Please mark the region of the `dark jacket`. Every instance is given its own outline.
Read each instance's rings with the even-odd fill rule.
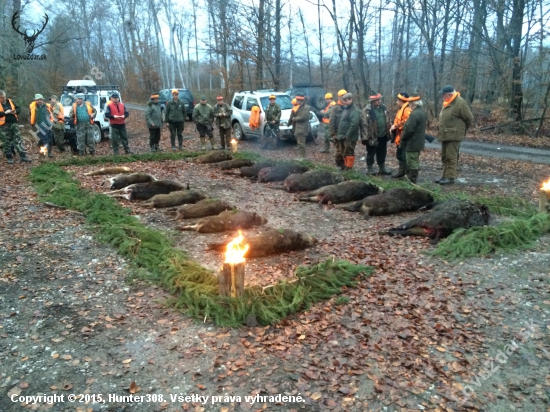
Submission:
[[[156,129],[161,127],[162,123],[162,118],[160,106],[158,103],[154,103],[151,99],[147,104],[145,112],[145,117],[148,129]]]
[[[2,108],[0,108],[0,117],[5,117],[5,122],[6,124],[10,124],[17,123],[18,119],[16,115],[19,114],[19,106],[14,103],[11,99],[6,98]],[[15,108],[15,113],[13,113],[5,114],[5,110],[11,110],[11,109],[10,100],[11,102]]]
[[[213,115],[216,121],[217,126],[224,129],[231,129],[231,121],[232,109],[225,101],[222,105],[218,104],[214,105],[213,110]]]
[[[425,145],[426,125],[427,118],[424,109],[421,107],[416,107],[411,113],[404,126],[403,127],[403,132],[401,138],[400,147],[404,148],[406,152],[418,152],[423,150]]]
[[[330,113],[329,124],[329,128],[330,136],[332,137],[336,137],[338,133],[340,120],[341,117],[343,112],[343,106],[342,106],[339,101],[337,104],[333,106]]]
[[[294,113],[294,116],[289,117],[289,124],[293,125],[293,131],[296,136],[300,135],[301,136],[308,136],[310,129],[310,122],[309,124],[310,116],[310,107],[304,102],[299,109]]]
[[[184,102],[182,100],[178,100],[177,102],[172,99],[166,102],[165,115],[165,122],[184,122],[187,114]]]
[[[467,130],[473,122],[473,116],[466,101],[458,95],[451,103],[451,104],[441,110],[439,118],[439,128],[438,141],[460,141],[464,139]]]
[[[354,103],[352,103],[343,109],[342,115],[340,119],[338,131],[338,140],[343,140],[348,139],[354,142],[358,140],[359,136],[359,128],[361,120],[361,111],[356,107]]]
[[[376,116],[370,103],[364,109],[361,114],[361,118],[362,126],[361,130],[362,132],[361,141],[367,141],[368,146],[377,146],[378,142],[378,124]],[[385,119],[386,125],[385,123],[386,132],[385,136],[381,136],[389,139],[390,135],[389,130],[392,124],[389,113],[386,106],[382,104],[380,107],[384,110]]]

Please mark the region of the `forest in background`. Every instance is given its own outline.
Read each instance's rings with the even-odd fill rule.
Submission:
[[[118,84],[126,101],[145,102],[150,93],[169,87],[187,87],[194,93],[223,94],[229,99],[236,90],[271,88],[283,90],[296,83],[319,83],[334,92],[342,88],[355,93],[363,103],[372,90],[382,93],[390,104],[397,92],[419,92],[427,103],[431,115],[437,114],[441,103],[438,91],[442,85],[451,83],[481,115],[498,110],[504,119],[518,121],[545,118],[550,88],[550,58],[548,40],[549,0],[397,0],[305,0],[298,2],[279,0],[191,0],[183,4],[170,0],[115,0],[108,4],[80,0],[37,3],[18,0],[0,0],[1,19],[0,58],[0,87],[26,106],[35,93],[58,94],[69,79],[92,78],[99,84]],[[49,21],[36,40],[33,54],[46,56],[45,60],[16,60],[16,56],[25,53],[25,42],[12,25],[15,11],[21,16],[15,22],[20,32],[29,35],[41,28],[47,13]],[[537,135],[543,122],[537,128],[530,134]]]

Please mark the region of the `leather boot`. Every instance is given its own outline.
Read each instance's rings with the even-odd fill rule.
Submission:
[[[404,169],[399,169],[396,173],[392,174],[391,178],[394,179],[398,179],[403,177],[407,174],[406,173]]]
[[[210,137],[209,140],[211,148],[211,150],[215,150],[216,149],[215,142],[213,137]]]
[[[52,153],[52,149],[51,144],[48,144],[47,147],[47,155],[49,158],[53,158],[54,157]]]
[[[170,138],[171,142],[171,149],[172,151],[176,151],[175,138],[175,136],[171,136]]]
[[[385,164],[381,164],[380,166],[379,164],[379,174],[382,175],[391,175],[392,172],[390,170],[386,169]]]
[[[13,156],[9,155],[11,156],[7,156],[7,163],[10,164],[14,164]]]
[[[78,150],[78,156],[84,156],[84,151],[82,150]]]
[[[156,151],[158,152],[162,152],[163,150],[160,146],[159,144],[155,144]]]
[[[157,151],[156,149],[156,145],[152,144],[153,145],[150,145],[151,152],[155,152]]]
[[[417,181],[419,171],[417,170],[410,170],[407,172],[407,176],[411,183],[416,183]]]
[[[367,169],[366,174],[369,175],[374,175],[377,173],[374,170],[374,165],[367,165]]]
[[[180,151],[183,150],[183,138],[182,136],[178,136],[178,148]]]
[[[340,158],[336,158],[335,161],[337,167],[341,170],[345,170],[345,164],[344,159]]]
[[[29,163],[33,161],[29,158],[27,156],[26,152],[19,152],[20,160],[22,162],[27,162]]]
[[[201,146],[201,150],[206,150],[206,141],[205,137],[200,137]]]

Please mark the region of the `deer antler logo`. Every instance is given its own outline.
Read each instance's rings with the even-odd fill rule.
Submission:
[[[38,36],[45,28],[49,20],[49,18],[47,14],[44,15],[45,20],[41,29],[37,30],[33,30],[33,34],[29,36],[27,33],[28,30],[23,31],[25,32],[20,31],[20,26],[18,21],[20,18],[19,11],[16,11],[12,17],[12,26],[15,31],[20,34],[25,42],[26,46],[26,52],[30,54],[34,49],[36,40]]]

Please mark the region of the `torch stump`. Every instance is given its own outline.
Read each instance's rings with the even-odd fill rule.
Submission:
[[[539,213],[550,213],[550,191],[542,190],[540,191],[539,204]]]
[[[241,297],[243,295],[244,289],[245,262],[234,264],[228,263],[224,263],[219,277],[219,292],[221,296]]]

